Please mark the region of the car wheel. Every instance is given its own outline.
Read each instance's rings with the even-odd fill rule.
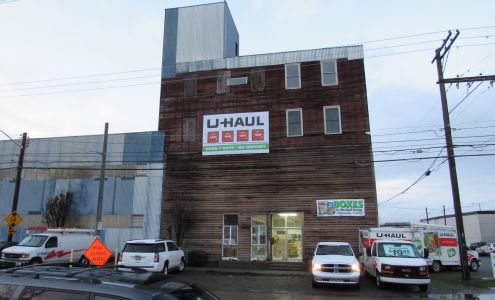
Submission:
[[[185,267],[185,261],[184,257],[182,257],[178,267],[178,271],[180,272],[184,271]]]
[[[379,274],[378,270],[376,270],[376,274],[375,279],[376,285],[379,289],[383,288],[383,284],[380,278],[380,274]]]
[[[476,272],[477,272],[478,268],[479,268],[479,264],[477,260],[476,259],[472,259],[470,263],[470,267],[471,271]]]
[[[167,260],[164,264],[163,271],[162,270],[163,274],[167,275],[168,273],[168,262]]]
[[[419,288],[421,292],[426,292],[428,289],[428,285],[419,285]]]
[[[442,267],[440,262],[438,261],[434,261],[432,264],[431,269],[432,267],[432,272],[437,273],[439,273],[440,272]]]

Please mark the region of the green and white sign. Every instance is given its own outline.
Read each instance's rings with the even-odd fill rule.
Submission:
[[[329,200],[317,200],[317,216],[320,217],[345,216],[365,216],[365,206],[364,199],[333,199]]]
[[[223,114],[215,115],[207,115],[203,116],[203,130],[202,153],[204,155],[246,154],[255,153],[269,153],[269,112],[253,112],[251,113]]]

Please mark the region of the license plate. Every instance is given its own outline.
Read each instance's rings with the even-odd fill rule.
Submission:
[[[15,265],[17,266],[21,266],[21,263],[20,262],[16,262]]]
[[[413,271],[410,269],[402,269],[401,271],[405,273],[410,273]]]

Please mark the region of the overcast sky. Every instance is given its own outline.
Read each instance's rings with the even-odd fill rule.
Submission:
[[[444,204],[449,215],[453,212],[448,166],[441,152],[444,140],[436,67],[431,61],[448,30],[460,29],[460,34],[449,54],[444,77],[487,75],[495,75],[495,1],[407,1],[247,0],[229,0],[228,4],[240,34],[240,55],[244,55],[360,44],[364,44],[366,73],[371,129],[374,144],[378,202],[383,202],[411,187],[408,191],[379,206],[380,221],[418,221],[425,217],[425,206],[433,217],[440,215]],[[110,133],[132,132],[157,130],[163,33],[164,10],[168,8],[208,3],[209,1],[177,0],[173,1],[99,0],[70,1],[54,0],[0,0],[0,129],[15,138],[26,131],[31,138],[99,134],[103,132],[105,122],[110,122]],[[479,155],[458,158],[457,163],[463,211],[495,209],[495,156],[479,156],[495,153],[495,93],[489,82],[447,87],[450,109],[466,98],[451,114],[455,143],[463,146],[456,149],[456,155]],[[438,157],[436,160],[417,160],[419,157]],[[427,170],[432,172],[412,186]],[[0,132],[0,141],[7,138]],[[387,160],[412,159],[393,162]]]

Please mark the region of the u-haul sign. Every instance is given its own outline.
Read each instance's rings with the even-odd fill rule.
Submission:
[[[203,128],[202,155],[246,154],[251,153],[269,153],[269,112],[253,112],[251,113],[223,114],[215,115],[205,115],[203,118]]]

